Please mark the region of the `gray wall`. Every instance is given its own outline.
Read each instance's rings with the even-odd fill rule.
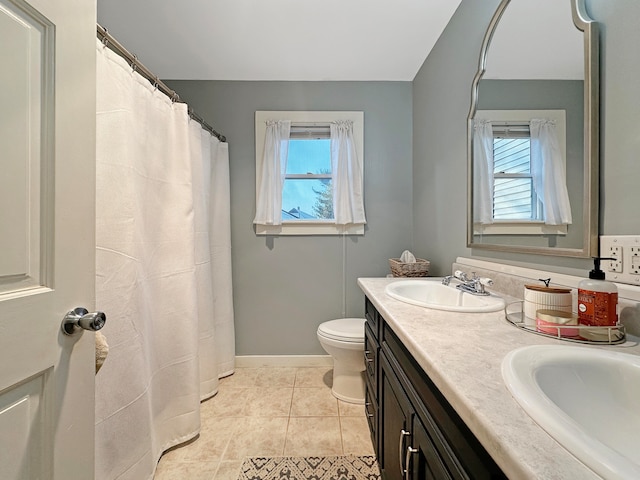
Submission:
[[[471,83],[477,69],[479,50],[489,21],[500,0],[463,0],[415,78],[413,84],[413,133],[414,143],[413,186],[414,248],[418,256],[431,259],[433,274],[445,274],[451,271],[451,265],[457,256],[468,256],[470,252],[466,245],[466,177],[467,173],[466,128],[470,102]]]
[[[602,71],[601,96],[601,206],[600,210],[601,234],[640,234],[640,215],[637,208],[640,203],[640,191],[638,184],[640,177],[640,131],[637,120],[640,113],[640,95],[638,91],[638,82],[640,78],[640,56],[637,49],[640,44],[640,3],[636,0],[588,0],[587,4],[592,17],[601,24],[602,41],[601,46],[601,67]]]
[[[459,255],[482,257],[506,263],[527,265],[570,273],[586,273],[591,267],[591,260],[492,252],[466,249],[466,203],[465,186],[466,164],[466,120],[469,108],[471,84],[477,67],[479,52],[484,33],[500,0],[463,0],[459,8],[420,70],[413,83],[414,152],[413,181],[414,248],[418,255],[438,260],[435,273],[448,272],[452,261]],[[640,96],[637,92],[637,80],[640,76],[640,59],[634,49],[640,42],[640,3],[635,0],[587,0],[587,11],[601,26],[601,181],[600,234],[640,234],[640,217],[636,210],[640,197],[636,183],[640,177],[640,163],[637,158],[640,147],[640,136],[635,120],[640,112]]]
[[[388,258],[399,256],[404,249],[410,249],[412,236],[411,194],[412,136],[412,98],[410,82],[237,82],[215,81],[167,81],[194,109],[227,138],[230,150],[232,251],[236,341],[237,355],[324,354],[316,338],[316,328],[322,321],[346,316],[364,316],[364,297],[356,283],[357,277],[384,276],[389,272]],[[365,191],[365,206],[368,223],[363,237],[257,237],[251,224],[255,213],[255,158],[254,115],[256,110],[349,110],[364,111]],[[346,283],[343,289],[343,262],[346,269]],[[342,308],[346,295],[346,313]]]

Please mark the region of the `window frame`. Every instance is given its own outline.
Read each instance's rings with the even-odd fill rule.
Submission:
[[[264,143],[266,132],[266,120],[291,120],[292,125],[309,124],[329,124],[334,121],[347,120],[353,121],[353,127],[356,152],[361,161],[361,165],[364,165],[364,112],[360,111],[255,111],[255,136],[256,172],[261,171],[264,149]],[[281,225],[269,225],[255,224],[255,235],[364,235],[364,225],[336,225],[335,220],[303,219],[297,220],[283,220]],[[256,183],[256,199],[257,197],[258,186]]]
[[[477,110],[475,118],[488,120],[492,122],[504,122],[518,124],[527,123],[536,118],[546,118],[555,121],[560,151],[562,155],[563,163],[566,173],[566,110]],[[568,225],[546,225],[543,220],[494,220],[493,224],[482,224],[474,221],[473,230],[475,235],[541,235],[545,234],[558,235],[566,235],[568,231]]]

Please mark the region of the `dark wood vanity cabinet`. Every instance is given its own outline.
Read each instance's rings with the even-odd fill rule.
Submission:
[[[506,477],[448,402],[411,355],[370,301],[366,299],[365,355],[367,364],[366,379],[366,407],[373,443],[384,480],[463,479],[502,479]]]

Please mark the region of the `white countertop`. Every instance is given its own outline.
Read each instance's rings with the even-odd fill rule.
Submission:
[[[489,313],[459,313],[435,310],[412,305],[393,299],[385,294],[385,286],[399,278],[359,278],[358,284],[377,309],[491,456],[510,479],[596,479],[601,478],[574,457],[534,422],[510,394],[502,379],[501,362],[508,352],[522,346],[541,344],[553,344],[580,345],[538,335],[518,329],[506,321],[504,311]],[[606,348],[640,355],[640,346],[633,340],[617,346],[596,346],[584,345],[584,348]]]

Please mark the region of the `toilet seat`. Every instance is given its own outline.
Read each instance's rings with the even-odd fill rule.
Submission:
[[[317,334],[325,338],[342,342],[351,343],[364,343],[364,324],[366,320],[362,318],[343,318],[341,319],[328,321],[319,325]]]

